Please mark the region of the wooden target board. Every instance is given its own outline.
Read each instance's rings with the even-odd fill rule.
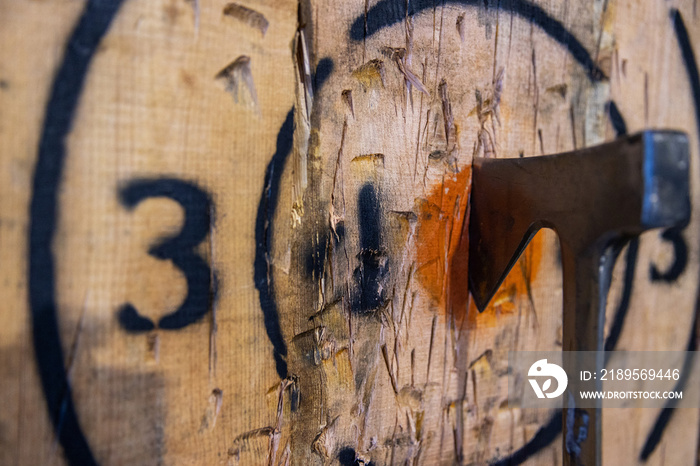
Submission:
[[[695,2],[468,0],[439,2],[394,0],[338,2],[308,1],[111,0],[22,2],[0,1],[0,284],[3,298],[0,350],[0,464],[558,464],[561,458],[561,413],[523,409],[508,403],[508,351],[561,349],[561,267],[556,233],[546,230],[536,235],[484,314],[478,312],[467,294],[467,238],[461,235],[468,207],[472,158],[535,156],[582,148],[647,128],[673,128],[689,133],[692,198],[697,205],[700,119],[699,26]],[[686,228],[650,232],[631,242],[618,259],[608,303],[606,349],[695,351],[700,239],[696,211]],[[616,409],[603,414],[603,457],[606,464],[696,464],[698,410]]]

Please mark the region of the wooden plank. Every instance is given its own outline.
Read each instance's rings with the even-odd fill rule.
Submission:
[[[268,161],[276,148],[277,135],[293,103],[293,70],[289,43],[296,30],[296,3],[271,2],[252,6],[270,23],[265,33],[224,12],[226,2],[191,5],[185,2],[123,2],[103,39],[90,45],[96,47],[67,139],[63,171],[57,193],[58,220],[53,238],[57,311],[63,350],[81,430],[99,464],[150,464],[165,462],[212,464],[227,457],[238,434],[275,421],[278,379],[254,283],[255,223]],[[84,5],[70,3],[43,5],[3,3],[3,95],[3,133],[3,262],[17,267],[2,267],[11,325],[3,327],[3,353],[10,364],[3,364],[3,395],[19,401],[3,416],[3,464],[47,464],[62,453],[51,430],[33,359],[30,311],[27,307],[27,218],[40,136],[52,82]],[[204,288],[205,317],[181,330],[126,331],[115,314],[126,301],[153,322],[178,308],[187,293],[196,294],[176,265],[149,255],[149,247],[183,230],[183,210],[172,198],[147,198],[129,210],[119,198],[120,190],[139,179],[162,180],[167,177],[182,180],[171,195],[185,194],[184,204],[196,210],[203,203],[189,194],[200,189],[211,197],[213,214],[204,226],[205,238],[197,238],[202,217],[184,231],[195,239],[194,249],[215,269],[219,285],[215,328],[208,305],[209,287]],[[218,76],[233,62],[228,78]],[[193,262],[184,256],[185,265],[193,273]],[[51,386],[61,396],[62,386]]]
[[[395,464],[484,464],[507,460],[549,465],[562,459],[557,414],[508,406],[507,361],[509,350],[561,349],[561,273],[556,234],[544,230],[533,241],[486,312],[478,314],[467,294],[465,221],[473,156],[519,157],[566,151],[611,139],[624,128],[668,127],[686,130],[691,137],[693,196],[696,205],[700,85],[692,74],[693,47],[700,40],[693,1],[673,3],[474,1],[450,2],[251,2],[155,0],[122,2],[1,2],[0,9],[0,279],[5,304],[0,332],[0,394],[9,401],[0,413],[0,464],[177,464]],[[698,278],[697,220],[679,235],[649,233],[620,256],[610,297],[608,332],[619,350],[684,350],[693,331]],[[698,410],[676,411],[664,427],[656,409],[605,412],[603,452],[606,464],[635,464],[646,447],[649,464],[687,464],[697,453]],[[661,435],[657,443],[648,440],[656,425]],[[619,336],[614,324],[626,309]]]

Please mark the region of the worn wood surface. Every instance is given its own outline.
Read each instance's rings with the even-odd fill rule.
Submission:
[[[561,348],[561,273],[555,233],[544,230],[534,239],[486,312],[478,314],[467,294],[466,241],[461,232],[467,213],[472,158],[533,156],[584,147],[648,127],[683,129],[691,138],[693,200],[698,201],[700,87],[695,60],[700,31],[696,2],[559,1],[285,1],[235,2],[200,0],[51,1],[29,2],[2,0],[0,6],[0,281],[2,301],[0,336],[0,464],[465,464],[512,463],[557,464],[562,456],[557,413],[523,410],[507,404],[507,351]],[[694,350],[699,242],[696,213],[682,232],[650,232],[628,247],[618,261],[608,309],[608,347],[632,350]],[[603,451],[605,464],[695,464],[697,448],[698,410],[678,410],[667,420],[658,409],[611,410],[604,413]]]

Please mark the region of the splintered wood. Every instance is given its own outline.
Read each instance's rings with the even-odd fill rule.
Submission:
[[[461,233],[468,216],[472,158],[535,156],[584,147],[648,127],[686,130],[691,139],[693,200],[697,202],[700,97],[695,50],[700,35],[694,2],[474,1],[250,1],[168,0],[89,2],[0,2],[0,282],[4,302],[0,338],[0,464],[301,464],[558,464],[562,459],[561,412],[525,409],[508,402],[508,351],[561,349],[561,266],[556,233],[546,230],[536,236],[483,314],[477,311],[467,292],[468,239]],[[609,349],[682,351],[693,348],[699,248],[697,218],[681,231],[647,233],[623,252],[616,265],[606,325]],[[696,464],[698,410],[677,410],[669,417],[654,409],[618,409],[604,412],[603,451],[605,464]]]

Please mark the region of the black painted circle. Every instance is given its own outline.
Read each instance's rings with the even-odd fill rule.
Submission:
[[[58,217],[58,192],[66,156],[65,140],[71,128],[93,55],[125,0],[89,0],[67,43],[63,58],[52,84],[41,135],[34,175],[29,215],[29,301],[32,320],[32,336],[40,377],[49,415],[67,460],[72,465],[97,465],[96,461],[78,421],[66,371],[58,326],[58,309],[55,297],[54,257],[51,248]],[[271,282],[263,283],[260,279],[265,270],[259,256],[266,253],[269,247],[281,173],[287,156],[291,148],[293,108],[278,135],[277,150],[268,166],[256,222],[256,253],[254,278],[265,317],[266,331],[275,348],[279,376],[286,374],[286,348],[281,338],[280,326]],[[584,68],[592,80],[600,80],[603,76],[585,48],[560,22],[549,16],[539,6],[523,0],[514,0],[498,7],[536,25],[571,53]],[[350,28],[350,39],[359,40],[383,28],[404,20],[405,16],[434,6],[433,0],[418,0],[411,3],[411,12],[406,12],[403,0],[381,0],[370,9],[367,23],[364,16],[357,17]],[[671,14],[679,46],[691,85],[698,127],[700,132],[700,77],[691,44],[680,11],[672,9]],[[520,464],[533,454],[550,444],[561,430],[561,416],[555,416],[523,447],[504,460],[501,464]],[[668,408],[662,411],[642,453],[643,460],[652,452],[659,440],[672,411]],[[612,101],[608,110],[617,133],[624,132],[624,120]],[[454,0],[445,2],[477,7],[482,0]],[[696,342],[692,333],[687,348],[696,348]],[[628,252],[628,266],[632,257],[637,258]]]

